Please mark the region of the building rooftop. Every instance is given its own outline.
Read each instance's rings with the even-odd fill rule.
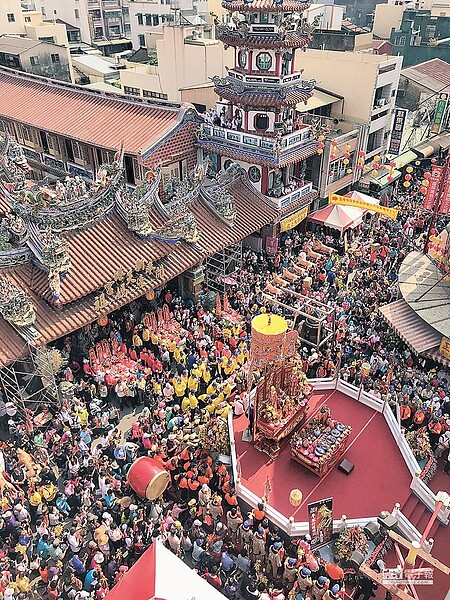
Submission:
[[[77,55],[72,58],[74,64],[90,68],[104,75],[117,72],[116,66],[113,62],[109,61],[104,58],[100,56],[94,55]]]
[[[355,24],[349,19],[343,19],[342,22],[342,29],[345,31],[350,31],[356,33],[369,33],[370,29],[363,27],[361,27]]]
[[[0,35],[0,52],[11,54],[19,54],[43,43],[41,41],[23,37],[18,37],[10,35]]]
[[[180,105],[121,97],[117,95],[91,91],[72,84],[63,84],[42,77],[26,75],[8,68],[0,68],[0,118],[19,121],[32,127],[57,134],[99,147],[110,149],[118,149],[123,144],[124,152],[131,154],[137,154],[149,148],[179,123],[185,111]]]
[[[434,92],[440,91],[445,85],[450,85],[450,64],[438,58],[434,58],[434,59],[403,69],[401,73],[406,78],[414,81],[424,87],[429,89]]]

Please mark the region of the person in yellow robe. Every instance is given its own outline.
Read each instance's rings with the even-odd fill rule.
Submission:
[[[181,404],[182,411],[184,412],[194,410],[198,407],[198,401],[193,390],[191,390],[188,396],[184,398]]]
[[[191,372],[191,374],[188,378],[188,382],[187,385],[189,389],[190,390],[194,390],[192,391],[197,392],[199,385],[199,380],[198,376],[195,373]]]
[[[175,394],[178,398],[182,398],[185,394],[187,383],[183,380],[181,376],[173,377],[172,384],[175,390]]]
[[[236,365],[235,361],[231,358],[228,358],[223,368],[226,376],[229,377],[233,374],[236,369]]]

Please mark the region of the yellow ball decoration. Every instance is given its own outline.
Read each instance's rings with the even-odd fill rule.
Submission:
[[[353,169],[352,168],[348,168],[346,171],[347,174],[351,174],[353,171]]]
[[[323,153],[323,149],[319,148],[318,150],[317,148],[317,154],[321,155]]]
[[[325,136],[323,135],[319,135],[318,137],[318,141],[323,141],[325,140]]]
[[[425,179],[423,179],[421,183],[423,185],[421,186],[428,187],[429,185],[429,180]]]
[[[345,151],[349,152],[351,149],[351,147],[348,143],[345,147]]]
[[[406,172],[408,173],[412,173],[413,171],[413,167],[409,166],[406,168]]]
[[[373,162],[379,162],[381,161],[381,157],[378,155],[376,155],[373,160],[375,161]]]
[[[416,166],[420,166],[420,161],[416,160],[418,161],[414,161],[416,162],[414,163]]]
[[[409,188],[410,186],[411,185],[409,181],[405,181],[404,183],[403,181],[403,185],[405,188]]]
[[[344,165],[350,164],[349,163],[349,159],[345,159],[347,158],[343,159],[343,161],[342,161]]]
[[[375,178],[378,174],[378,170],[374,169],[372,170],[372,174]]]
[[[294,489],[290,491],[289,497],[289,501],[292,506],[295,507],[299,506],[302,502],[303,496],[302,492],[298,489]]]

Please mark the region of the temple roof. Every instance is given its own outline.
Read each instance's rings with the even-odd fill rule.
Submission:
[[[253,2],[246,2],[243,0],[234,0],[230,2],[222,2],[222,7],[231,12],[284,12],[282,13],[295,12],[300,13],[308,9],[310,5],[309,3],[301,2],[294,0],[275,1],[273,0],[253,0]]]
[[[281,48],[302,48],[309,45],[312,40],[311,36],[302,33],[298,31],[287,31],[284,37],[275,34],[254,34],[250,33],[243,36],[235,29],[228,28],[223,27],[221,32],[219,29],[217,36],[225,45],[242,48],[272,48],[276,49]]]
[[[61,300],[56,307],[51,303],[52,295],[48,286],[48,274],[40,269],[35,258],[17,266],[0,269],[0,280],[11,282],[19,295],[24,293],[33,311],[34,319],[30,328],[15,325],[0,317],[0,349],[0,360],[9,363],[27,351],[25,340],[39,346],[63,336],[124,305],[172,279],[197,264],[206,257],[239,241],[277,219],[281,213],[267,199],[256,191],[240,168],[236,165],[220,173],[216,179],[201,179],[201,185],[192,189],[192,197],[186,209],[193,219],[198,235],[192,243],[187,237],[175,236],[170,242],[159,239],[159,231],[176,221],[176,217],[168,218],[169,214],[176,215],[173,202],[163,206],[157,198],[149,200],[144,189],[143,204],[150,221],[153,237],[138,235],[134,221],[126,223],[124,213],[137,205],[119,202],[103,218],[99,218],[77,230],[60,233],[70,256],[70,265],[61,276],[60,287]],[[233,216],[229,218],[213,203],[222,196],[222,208],[228,194],[232,204]],[[138,265],[155,265],[145,272]],[[108,281],[114,285],[113,293],[107,292]],[[120,294],[116,294],[119,288],[123,288]],[[99,308],[99,297],[103,301]]]
[[[294,106],[299,103],[306,102],[312,95],[311,91],[296,88],[288,90],[273,91],[269,89],[258,91],[249,88],[239,91],[231,86],[225,86],[215,85],[215,91],[220,97],[229,101],[236,105],[243,107],[255,107],[255,111],[261,108],[271,109],[284,106]]]
[[[1,66],[0,71],[0,117],[14,121],[19,121],[33,127],[80,141],[94,146],[109,149],[119,148],[122,144],[126,153],[138,154],[156,142],[178,123],[182,118],[186,109],[180,105],[127,98],[111,93],[87,91],[83,87],[54,81],[42,77],[25,74]]]

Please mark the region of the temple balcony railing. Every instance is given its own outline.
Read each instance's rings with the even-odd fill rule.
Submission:
[[[288,74],[283,76],[271,75],[267,73],[263,73],[259,70],[249,72],[241,73],[233,69],[228,69],[228,76],[247,85],[258,85],[267,89],[267,86],[273,85],[274,87],[287,86],[294,84],[299,84],[302,80],[302,73],[296,72],[297,73]]]
[[[274,197],[270,196],[270,191],[268,194],[270,201],[280,210],[285,208],[292,204],[297,202],[308,195],[313,191],[313,186],[312,182],[308,182],[285,195],[278,197]]]
[[[290,133],[278,135],[275,133],[268,135],[254,134],[212,125],[204,123],[201,127],[201,139],[211,141],[229,147],[246,150],[252,150],[257,154],[270,158],[277,159],[288,153],[314,141],[312,128],[308,126],[303,127]]]

